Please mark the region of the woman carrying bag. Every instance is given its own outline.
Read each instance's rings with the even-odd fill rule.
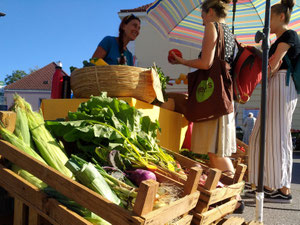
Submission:
[[[222,113],[224,115],[209,118],[199,122],[193,120],[193,125],[191,151],[202,154],[209,154],[211,167],[217,168],[231,176],[234,174],[234,168],[229,156],[236,151],[236,141],[235,120],[233,111],[232,90],[232,85],[231,78],[229,77],[229,88],[224,90],[229,94],[229,99],[227,99],[227,105],[230,104],[228,112]],[[225,23],[225,19],[227,15],[227,7],[231,0],[205,0],[201,6],[202,14],[201,14],[205,28],[201,54],[198,59],[186,60],[188,59],[181,58],[173,54],[174,60],[170,62],[173,64],[181,64],[190,67],[199,69],[198,71],[202,72],[211,69],[214,65],[217,51],[221,51],[221,57],[223,57],[227,63],[227,75],[230,69],[229,65],[232,63],[233,59],[235,42],[234,37],[229,28]],[[221,110],[219,106],[205,107],[195,110],[192,105],[185,110],[192,112],[190,113],[203,111],[207,108],[211,108],[215,107],[214,113],[217,115]],[[192,76],[188,75],[189,83],[189,88],[194,85],[191,81]],[[220,36],[220,41],[224,43],[221,50],[218,41]],[[215,97],[222,99],[222,92]],[[203,94],[204,98],[208,98],[206,94]],[[189,98],[191,98],[190,91],[189,92]],[[198,84],[198,92],[200,86]],[[216,90],[216,84],[215,86],[214,91]]]

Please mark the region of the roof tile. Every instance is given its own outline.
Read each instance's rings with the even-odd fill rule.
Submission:
[[[154,3],[151,3],[144,5],[140,7],[132,9],[125,9],[119,11],[121,12],[146,12],[146,10]]]
[[[40,69],[36,71],[35,71],[19,80],[13,83],[6,86],[5,89],[6,90],[51,90],[52,82],[52,78],[55,71],[56,63],[52,62],[51,63]],[[62,72],[66,75],[69,75],[64,71]]]

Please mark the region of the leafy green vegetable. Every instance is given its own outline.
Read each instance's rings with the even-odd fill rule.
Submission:
[[[78,161],[73,158],[71,158],[67,161],[66,165],[74,174],[76,178],[77,179],[84,185],[88,187],[96,192],[100,194],[104,197],[118,205],[122,202],[120,200],[117,196],[110,188],[104,178],[94,166],[92,163],[86,163],[82,164],[78,163]]]
[[[143,116],[142,113],[135,108],[130,106],[124,101],[108,97],[105,92],[101,96],[91,97],[89,101],[81,104],[76,112],[69,112],[68,117],[70,121],[63,122],[55,121],[46,121],[47,128],[52,131],[54,135],[61,137],[68,142],[77,142],[77,146],[83,150],[81,151],[86,151],[85,144],[88,143],[89,147],[89,151],[85,153],[87,158],[92,157],[103,162],[107,160],[110,151],[115,150],[119,151],[125,165],[124,161],[129,160],[135,166],[145,166],[150,169],[151,165],[147,162],[152,162],[174,171],[175,161],[172,157],[164,152],[158,144],[156,138],[158,129],[160,130],[158,122],[152,122],[148,116]],[[93,153],[92,149],[92,143],[97,150]]]
[[[187,149],[181,149],[179,153],[198,162],[202,163],[206,163],[204,162],[210,159],[209,158],[208,154],[201,154],[192,152]]]

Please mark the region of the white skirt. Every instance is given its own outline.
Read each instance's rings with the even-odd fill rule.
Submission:
[[[213,153],[220,157],[231,156],[231,154],[236,152],[236,140],[235,119],[234,112],[227,115],[221,116],[220,118],[201,122],[193,123],[192,137],[191,144],[191,151],[197,153],[202,154]]]
[[[291,76],[289,86],[286,86],[286,70],[280,70],[272,77],[268,81],[266,115],[266,123],[265,138],[266,136],[264,171],[264,185],[276,189],[284,187],[291,188],[293,151],[291,133],[292,116],[297,104],[297,94],[292,77]],[[249,182],[258,185],[259,167],[260,135],[260,129],[261,119],[259,114],[250,138],[249,145],[249,160],[248,164],[249,178]]]

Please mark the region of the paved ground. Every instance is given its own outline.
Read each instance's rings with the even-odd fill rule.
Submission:
[[[293,175],[291,191],[292,191],[293,200],[292,204],[284,204],[264,203],[264,210],[263,219],[264,225],[300,225],[300,152],[295,152],[294,154]],[[233,216],[243,217],[247,222],[255,220],[255,211],[256,207],[254,199],[249,198],[245,196],[241,196],[245,200],[246,206],[245,210],[243,214],[233,214]]]

